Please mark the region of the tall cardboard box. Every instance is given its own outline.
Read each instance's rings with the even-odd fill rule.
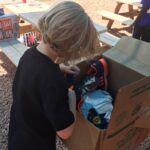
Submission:
[[[77,121],[75,129],[72,135],[66,142],[67,147],[71,150],[134,150],[135,147],[147,137],[150,130],[150,60],[149,62],[150,54],[150,44],[133,39],[128,37],[123,37],[117,45],[108,51],[104,53],[102,57],[106,58],[109,65],[109,89],[112,94],[116,97],[114,101],[114,107],[108,129],[106,130],[101,130],[97,128],[93,125],[87,120],[79,113],[77,113]],[[81,70],[85,70],[86,62],[82,62],[80,66],[81,66]]]
[[[112,48],[108,51],[103,54],[103,57],[106,58],[109,65],[109,75],[108,79],[109,83],[109,90],[114,96],[117,92],[117,91],[119,88],[138,80],[143,78],[144,77],[150,76],[150,43],[148,43],[129,37],[123,37],[118,43],[115,47]]]

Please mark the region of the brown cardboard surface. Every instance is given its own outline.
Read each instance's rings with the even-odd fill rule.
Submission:
[[[145,76],[149,76],[150,74],[150,58],[149,60],[150,54],[150,44],[146,42],[141,41],[136,39],[134,39],[130,37],[123,37],[117,44],[117,45],[110,50],[105,53],[104,55],[107,56],[107,55],[111,57],[117,57],[116,62],[117,62],[129,68],[130,68],[135,71],[140,73],[141,74]]]
[[[121,88],[121,87],[131,83],[143,78],[143,77],[150,76],[150,44],[148,43],[137,40],[130,37],[123,37],[117,44],[116,46],[112,48],[108,51],[103,54],[103,57],[106,58],[107,61],[109,65],[109,86],[110,92],[114,95],[116,94],[119,88]]]
[[[100,130],[93,125],[85,119],[84,119],[80,113],[77,113],[77,120],[75,129],[71,137],[65,142],[69,150],[95,150],[96,148],[100,133]]]
[[[100,145],[98,146],[99,148],[99,150],[101,150],[103,146],[104,141],[106,134],[106,129],[105,131],[103,130],[99,130],[101,131],[100,134],[101,132],[100,139]]]
[[[147,116],[147,122],[145,119],[145,114],[143,118],[143,115],[145,111],[149,112],[150,110],[150,106],[149,108],[150,102],[150,77],[148,77],[144,79],[125,87],[121,88],[119,92],[115,101],[114,109],[112,114],[109,126],[107,130],[107,134],[103,144],[104,146],[102,150],[109,150],[110,148],[110,144],[113,148],[113,150],[125,150],[127,147],[131,149],[137,146],[136,144],[135,146],[137,140],[140,135],[142,141],[148,135],[148,131],[146,135],[145,132],[144,126],[150,129],[150,116],[149,119]],[[142,125],[137,128],[135,126],[136,121],[140,122],[143,121],[143,127]],[[148,124],[149,124],[149,125],[145,125]]]
[[[113,137],[109,138],[106,140],[104,140],[103,148],[98,150],[134,150],[134,148],[136,148],[141,142],[142,141],[148,136],[148,130],[143,130],[145,129],[138,128],[131,126],[130,126],[125,130],[124,130],[119,134],[118,134]]]
[[[136,127],[150,129],[150,103],[148,106],[147,103],[143,110],[143,112],[142,112],[140,117],[139,118],[135,123],[134,126]]]

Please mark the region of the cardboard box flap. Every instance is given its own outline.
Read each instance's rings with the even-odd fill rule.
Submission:
[[[116,45],[116,46],[111,49],[103,54],[103,56],[107,58],[109,57],[109,59],[117,57],[116,61],[121,64],[138,72],[145,75],[145,76],[149,76],[150,74],[150,58],[149,60],[150,54],[150,44],[136,39],[134,39],[130,37],[123,37]]]
[[[115,143],[117,146],[117,142],[118,142],[122,139],[126,140],[125,144],[121,145],[124,147],[131,144],[136,143],[135,140],[139,135],[140,133],[142,136],[142,129],[135,128],[135,123],[141,116],[145,110],[149,110],[148,107],[149,105],[150,107],[150,76],[134,83],[124,87],[119,90],[117,97],[115,101],[114,109],[112,114],[109,126],[107,130],[107,134],[105,138],[104,145],[104,149],[107,148],[108,148],[108,144],[113,144],[115,148]],[[143,138],[140,139],[142,139],[146,138],[146,135],[148,134],[144,134]],[[150,117],[148,118],[147,116],[148,122],[150,121]],[[130,140],[127,138],[130,137]]]
[[[150,129],[150,105],[148,105],[143,111],[141,115],[137,121],[136,120],[134,126],[140,128]]]
[[[137,40],[130,37],[123,37],[117,44],[117,45],[109,50],[102,54],[102,57],[104,57],[108,63],[109,68],[108,83],[108,88],[111,95],[115,97],[117,92],[120,88],[124,86],[132,83],[141,79],[145,77],[150,76],[150,58],[149,60],[150,54],[150,49],[149,51],[150,44],[148,43]]]
[[[95,150],[97,145],[100,133],[100,130],[97,128],[92,124],[91,123],[87,123],[88,121],[79,113],[77,113],[77,118],[76,125],[74,131],[72,135],[68,140],[64,142],[68,148],[70,150]]]

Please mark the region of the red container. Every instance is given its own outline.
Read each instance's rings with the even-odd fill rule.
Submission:
[[[23,3],[26,3],[26,0],[22,0]]]

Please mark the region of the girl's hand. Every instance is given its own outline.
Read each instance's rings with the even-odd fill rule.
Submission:
[[[60,64],[60,68],[62,72],[70,74],[77,75],[80,73],[80,68],[75,65],[66,66],[62,64]]]

